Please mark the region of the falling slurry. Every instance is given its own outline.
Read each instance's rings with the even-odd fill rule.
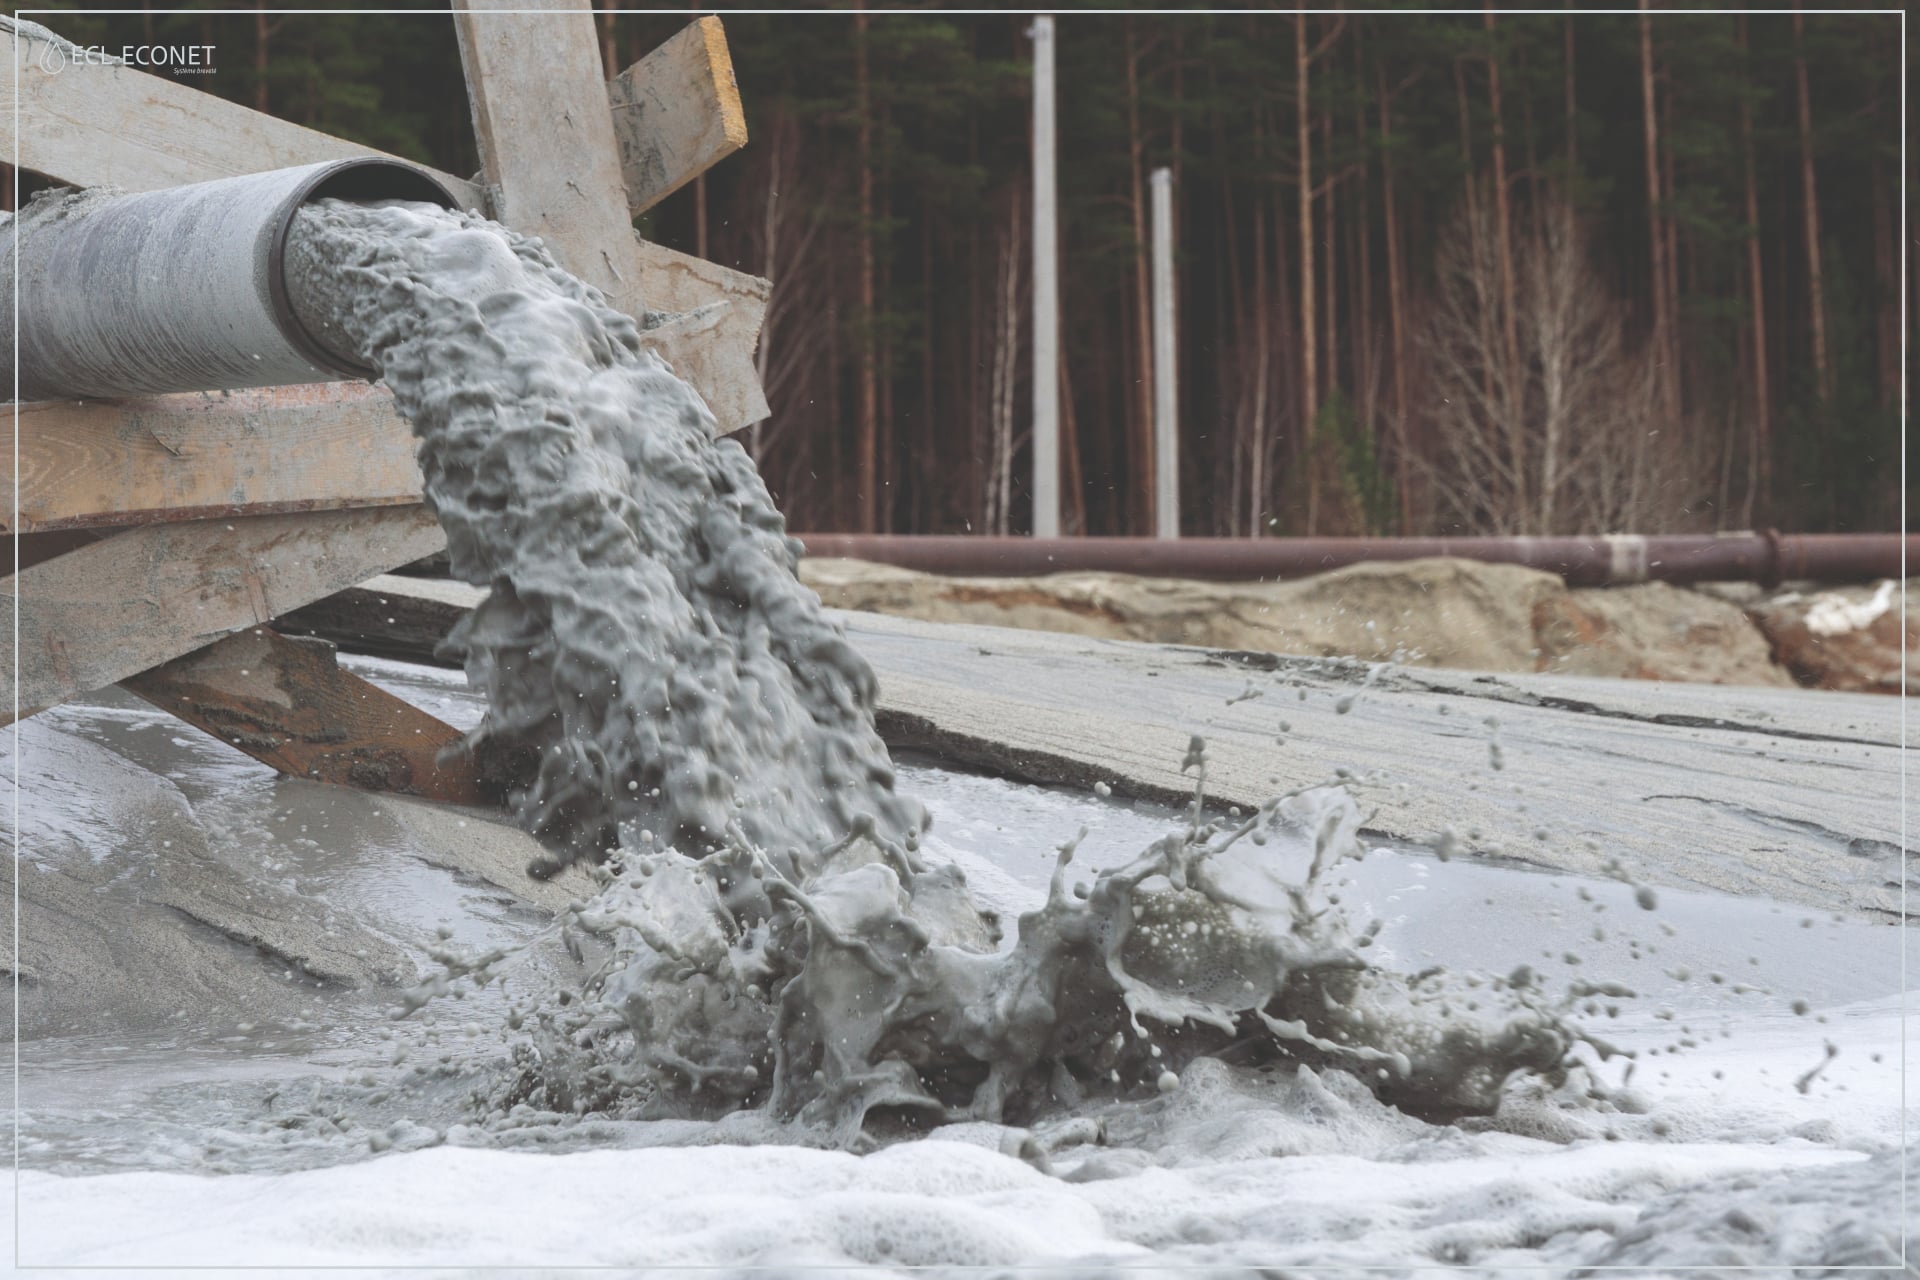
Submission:
[[[492,593],[451,638],[490,709],[474,740],[531,767],[513,811],[562,863],[594,863],[602,889],[564,915],[562,931],[591,971],[582,989],[538,996],[514,1013],[522,1075],[495,1104],[640,1115],[713,1114],[755,1106],[842,1144],[902,1119],[1024,1121],[1089,1099],[1179,1088],[1180,1068],[1202,1054],[1243,1062],[1285,1059],[1351,1071],[1384,1099],[1431,1118],[1491,1112],[1514,1071],[1564,1078],[1579,1036],[1527,975],[1462,981],[1437,971],[1410,980],[1373,968],[1320,879],[1357,847],[1358,808],[1341,792],[1280,796],[1251,814],[1204,820],[1205,746],[1196,738],[1186,760],[1198,787],[1191,819],[1123,867],[1071,884],[1072,841],[1062,847],[1045,905],[1021,918],[1010,944],[952,866],[930,866],[920,849],[926,811],[895,791],[892,764],[874,728],[875,677],[794,574],[798,550],[745,451],[721,437],[700,398],[640,343],[640,329],[532,241],[476,216],[411,204],[320,202],[298,216],[287,257],[310,328],[378,368],[419,438],[426,497],[446,529],[453,572]],[[1288,883],[1250,855],[1283,823],[1306,823],[1316,847],[1306,878]],[[407,1003],[501,978],[515,956],[448,949],[436,953],[447,971]]]

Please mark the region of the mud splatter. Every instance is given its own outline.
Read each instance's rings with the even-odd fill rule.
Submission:
[[[1366,962],[1377,924],[1354,928],[1321,885],[1330,867],[1359,853],[1360,812],[1344,781],[1278,796],[1250,814],[1205,818],[1206,745],[1196,737],[1183,764],[1196,778],[1190,819],[1120,868],[1071,882],[1077,839],[1061,846],[1046,902],[1021,918],[1010,942],[974,901],[959,871],[921,857],[925,810],[895,790],[892,766],[873,726],[875,677],[793,574],[798,550],[745,452],[721,437],[697,395],[640,345],[640,327],[557,266],[541,245],[480,218],[417,205],[321,203],[300,215],[288,257],[310,325],[380,370],[419,437],[426,495],[447,531],[453,572],[492,593],[453,638],[490,707],[473,745],[520,756],[534,779],[512,799],[518,819],[564,862],[597,863],[602,888],[556,926],[591,972],[581,989],[540,994],[518,1007],[520,1076],[505,1101],[558,1111],[704,1115],[756,1106],[841,1144],[885,1128],[961,1119],[1021,1122],[1090,1097],[1179,1090],[1182,1069],[1203,1055],[1344,1067],[1386,1100],[1431,1119],[1491,1111],[1518,1070],[1564,1080],[1578,1036],[1532,977],[1460,980],[1435,970],[1408,980]],[[407,1008],[506,973],[512,953],[462,954],[448,945],[435,953],[445,972],[408,998]],[[1283,823],[1312,831],[1313,864],[1299,881],[1281,878],[1253,852]]]

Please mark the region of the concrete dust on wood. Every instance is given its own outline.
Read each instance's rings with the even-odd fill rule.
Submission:
[[[1474,675],[1252,653],[1138,645],[1005,629],[943,625],[862,614],[843,617],[851,638],[881,676],[881,727],[891,744],[916,746],[1012,775],[1176,799],[1191,786],[1177,764],[1189,733],[1208,739],[1210,790],[1221,802],[1254,805],[1279,787],[1314,782],[1342,769],[1379,781],[1364,789],[1374,832],[1433,846],[1450,830],[1467,847],[1554,869],[1594,874],[1615,858],[1653,882],[1765,895],[1818,908],[1896,916],[1900,902],[1900,707],[1890,700],[1798,690],[1645,684],[1571,677]]]

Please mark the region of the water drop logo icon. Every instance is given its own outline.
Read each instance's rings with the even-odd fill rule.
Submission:
[[[40,69],[48,75],[57,74],[65,68],[68,62],[68,55],[62,42],[50,40],[43,45],[39,60]]]

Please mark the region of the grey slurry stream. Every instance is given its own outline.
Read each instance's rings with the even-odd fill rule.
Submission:
[[[604,887],[566,922],[609,948],[584,989],[513,1014],[530,1025],[519,1096],[552,1109],[697,1114],[757,1106],[851,1144],[873,1123],[1030,1120],[1093,1094],[1175,1088],[1184,1061],[1213,1052],[1352,1068],[1381,1098],[1433,1119],[1491,1111],[1516,1070],[1561,1078],[1582,1039],[1524,970],[1466,986],[1439,972],[1411,981],[1370,967],[1340,912],[1315,899],[1320,875],[1352,849],[1353,814],[1332,808],[1317,823],[1315,862],[1297,883],[1262,874],[1237,848],[1262,843],[1284,800],[1217,822],[1195,815],[1127,864],[1070,889],[1068,843],[1043,907],[1020,918],[1007,948],[956,870],[923,856],[924,809],[896,791],[894,769],[873,726],[874,676],[795,577],[797,549],[744,450],[719,437],[698,397],[640,344],[639,328],[529,241],[476,217],[410,205],[324,202],[301,214],[288,261],[327,310],[307,318],[377,367],[418,436],[426,493],[447,532],[453,573],[491,593],[453,637],[490,708],[475,745],[526,762],[533,780],[513,797],[516,816],[564,862],[599,863]],[[412,999],[493,977],[512,956],[444,952],[449,973]],[[1196,738],[1185,764],[1204,785],[1205,745]],[[1556,1000],[1625,994],[1599,981]]]
[[[1865,1099],[1869,1064],[1847,1055],[1822,1078],[1822,1039],[1877,1045],[1890,991],[1847,967],[1876,930],[1857,922],[1782,922],[1778,906],[1613,882],[1574,883],[1483,862],[1364,848],[1359,790],[1341,777],[1243,812],[1205,806],[1206,744],[1191,744],[1192,809],[1154,818],[1036,800],[1005,783],[894,765],[873,727],[874,674],[793,574],[798,550],[744,450],[720,437],[698,397],[640,345],[640,330],[529,241],[480,218],[416,205],[322,203],[299,215],[288,258],[324,308],[304,320],[378,368],[419,437],[422,472],[457,574],[491,593],[453,639],[487,708],[472,742],[518,769],[514,817],[541,841],[540,875],[591,878],[553,921],[460,887],[464,906],[417,866],[368,901],[416,903],[387,926],[391,938],[452,916],[430,949],[435,975],[408,989],[406,948],[358,943],[332,954],[325,920],[304,952],[320,958],[256,991],[208,969],[203,1004],[243,1014],[272,997],[312,1073],[215,1067],[222,1044],[145,1050],[176,1083],[85,1123],[86,1152],[58,1130],[94,1080],[132,1076],[81,1062],[26,1105],[29,1165],[65,1174],[116,1166],[284,1176],[395,1151],[774,1143],[880,1152],[862,1164],[974,1136],[1100,1210],[1110,1240],[1186,1258],[1345,1258],[1417,1266],[1498,1256],[1558,1264],[1886,1263],[1899,1258],[1897,1146],[1877,1092],[1861,1124],[1784,1112],[1719,1085],[1735,1015],[1775,1093]],[[32,842],[95,849],[75,904],[134,885],[115,860],[132,812],[164,850],[151,896],[194,867],[207,889],[179,908],[234,939],[232,920],[309,899],[319,864],[237,871],[232,912],[207,904],[245,858],[246,829],[200,829],[234,787],[215,777],[124,813],[140,759],[162,766],[158,713],[108,702],[29,721],[28,750],[63,759],[100,811],[41,806]],[[324,823],[359,823],[386,840],[369,800],[254,776],[273,795],[270,821],[324,863]],[[403,990],[382,1040],[329,1020],[328,1000]],[[1166,1228],[1141,1226],[1188,1176],[1204,1209]],[[1757,939],[1752,973],[1705,971],[1736,935]],[[1042,856],[1066,812],[1096,828]],[[1805,1018],[1785,1006],[1802,991],[1833,1002]],[[931,826],[916,785],[958,820]]]

